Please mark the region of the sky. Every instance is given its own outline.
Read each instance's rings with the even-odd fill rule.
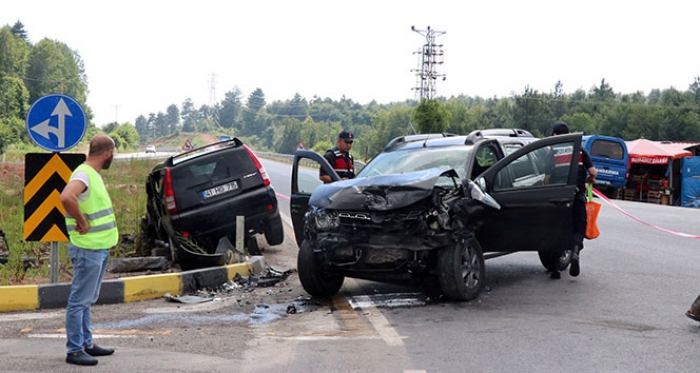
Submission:
[[[134,123],[137,116],[165,112],[171,103],[180,107],[188,97],[197,107],[221,101],[226,93],[238,86],[245,100],[257,87],[262,89],[268,102],[291,99],[297,92],[308,100],[315,96],[337,100],[345,97],[359,103],[386,103],[414,99],[419,55],[415,53],[426,43],[425,32],[428,27],[437,32],[436,44],[442,44],[444,62],[436,71],[446,77],[436,83],[437,96],[506,97],[523,92],[527,86],[540,92],[552,92],[558,80],[567,94],[580,89],[588,91],[604,79],[617,94],[672,88],[684,90],[700,75],[700,52],[697,28],[700,2],[695,0],[637,1],[619,0],[561,1],[540,0],[420,1],[359,0],[349,1],[308,0],[212,1],[165,1],[23,0],[3,2],[0,11],[0,26],[22,22],[32,44],[45,38],[60,41],[79,53],[85,65],[89,90],[87,103],[94,112],[93,122],[99,126],[113,121]]]

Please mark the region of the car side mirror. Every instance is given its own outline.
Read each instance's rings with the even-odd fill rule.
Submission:
[[[486,184],[483,178],[479,178],[477,183],[471,180],[468,180],[468,191],[471,198],[480,202],[486,205],[495,209],[500,210],[501,208],[500,204],[492,197],[485,192],[485,188]]]

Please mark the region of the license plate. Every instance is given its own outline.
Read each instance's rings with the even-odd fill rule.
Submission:
[[[238,189],[238,184],[237,186],[236,180],[228,183],[212,188],[205,190],[201,192],[204,199],[206,199],[232,191]]]

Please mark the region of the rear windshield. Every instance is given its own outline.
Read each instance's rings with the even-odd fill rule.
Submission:
[[[193,159],[187,162],[177,165],[172,176],[186,187],[192,185],[200,184],[204,182],[214,182],[234,178],[240,178],[246,174],[257,171],[254,164],[246,152],[242,149],[235,151],[226,151],[214,156],[208,155]]]
[[[418,171],[438,167],[448,167],[454,169],[458,174],[460,178],[465,178],[465,165],[472,147],[462,145],[460,146],[426,148],[413,148],[404,150],[382,153],[375,157],[370,163],[366,165],[358,175],[360,177],[366,177],[390,174],[397,174]]]
[[[624,151],[621,143],[607,140],[598,139],[593,142],[591,148],[591,155],[594,156],[605,157],[613,159],[617,159],[621,160],[624,159]]]

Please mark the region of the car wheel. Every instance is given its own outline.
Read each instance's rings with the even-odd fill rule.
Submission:
[[[329,275],[323,272],[321,265],[316,255],[306,239],[301,244],[298,256],[297,268],[300,281],[305,291],[312,296],[330,296],[336,294],[340,289],[344,281],[344,276],[333,275]]]
[[[269,245],[278,245],[284,242],[284,233],[283,224],[280,216],[278,214],[277,216],[269,220],[264,232],[265,237]]]
[[[461,238],[451,246],[441,250],[439,254],[438,267],[440,284],[443,291],[447,297],[453,300],[466,301],[476,299],[482,290],[485,274],[485,270],[483,253],[480,245],[476,239],[472,238],[467,239]]]
[[[538,252],[540,260],[543,266],[549,271],[562,271],[566,269],[570,263],[571,257],[573,253],[573,249],[569,249],[561,251],[541,250]]]

